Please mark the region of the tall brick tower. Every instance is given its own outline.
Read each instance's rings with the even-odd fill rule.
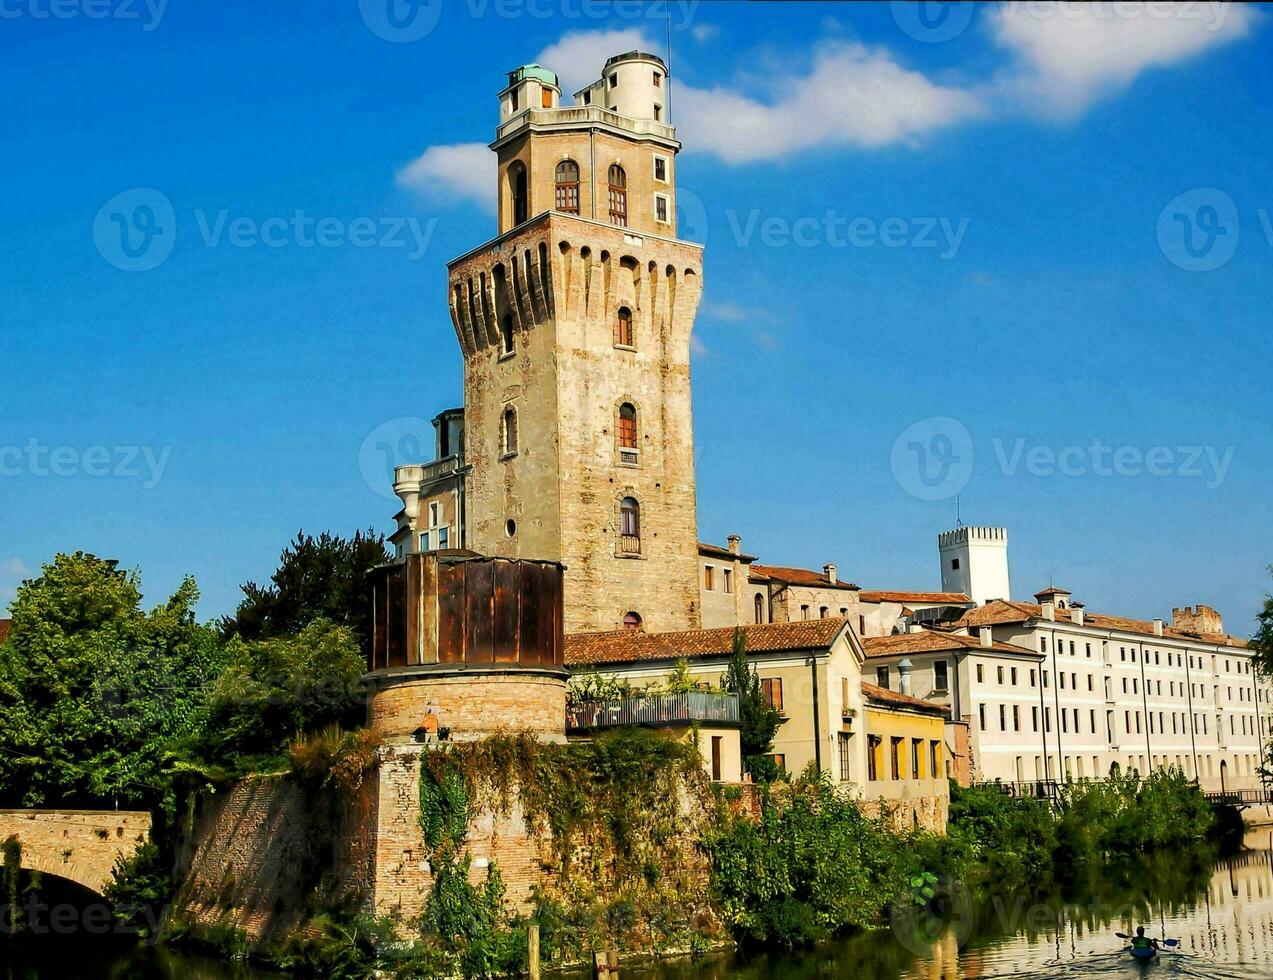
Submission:
[[[699,627],[696,509],[689,348],[702,282],[702,246],[676,238],[675,129],[666,122],[667,70],[661,58],[634,50],[607,60],[601,78],[575,95],[575,106],[561,106],[557,76],[537,64],[517,68],[500,94],[500,121],[492,147],[498,158],[499,236],[448,264],[450,311],[465,361],[466,545],[484,555],[561,561],[566,566],[564,624],[568,633],[642,626],[654,632]]]

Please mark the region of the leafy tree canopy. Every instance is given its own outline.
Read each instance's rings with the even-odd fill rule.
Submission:
[[[1263,608],[1257,616],[1257,628],[1249,644],[1261,670],[1265,676],[1273,675],[1273,595],[1266,594]],[[1273,574],[1273,565],[1268,570]]]
[[[154,802],[159,792],[165,743],[198,727],[204,687],[220,668],[215,632],[196,623],[193,610],[199,595],[193,579],[186,579],[172,597],[149,612],[142,611],[138,574],[119,570],[114,562],[83,553],[56,556],[38,578],[23,583],[11,607],[12,627],[8,640],[0,649],[0,798],[14,806],[95,806]]]
[[[325,619],[337,625],[351,628],[361,643],[366,644],[370,636],[370,607],[367,574],[373,567],[391,560],[384,546],[384,536],[369,529],[346,538],[325,531],[317,538],[299,531],[294,541],[281,554],[278,567],[265,587],[251,581],[241,587],[245,596],[233,616],[225,617],[220,625],[224,636],[238,635],[247,640],[296,635],[317,619]]]

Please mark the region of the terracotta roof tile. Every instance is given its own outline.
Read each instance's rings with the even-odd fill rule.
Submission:
[[[733,649],[734,627],[659,633],[630,630],[566,635],[564,658],[567,666],[728,655]],[[743,626],[748,653],[759,653],[828,648],[846,626],[846,621],[838,617],[798,622]]]
[[[862,590],[859,597],[862,602],[879,603],[879,602],[924,603],[963,604],[972,602],[970,597],[964,593],[950,592],[926,592],[883,590]]]
[[[920,653],[965,650],[990,650],[1018,655],[1026,655],[1041,658],[1041,654],[1024,647],[995,641],[989,649],[982,646],[978,637],[930,630],[924,630],[917,633],[908,633],[863,639],[862,644],[868,658]]]
[[[1018,601],[995,600],[981,607],[968,611],[955,625],[970,627],[1018,623],[1031,619],[1043,620],[1042,607],[1037,604]],[[1085,614],[1083,625],[1158,638],[1152,622],[1117,616],[1090,612]],[[1199,641],[1211,645],[1247,648],[1247,640],[1222,633],[1203,633],[1180,630],[1164,624],[1162,637],[1167,638]],[[1056,621],[1072,622],[1072,609],[1055,609]]]
[[[949,711],[945,706],[896,692],[862,681],[861,686],[863,695],[869,700],[892,707],[903,707],[926,712],[934,715],[949,716]]]
[[[749,570],[754,581],[777,581],[789,584],[809,587],[839,589],[858,591],[860,587],[843,579],[831,584],[823,572],[791,567],[760,565],[753,564]]]

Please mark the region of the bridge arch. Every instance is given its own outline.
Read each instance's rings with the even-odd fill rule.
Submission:
[[[20,864],[23,869],[66,879],[100,895],[113,878],[117,861],[130,859],[149,839],[151,828],[150,813],[130,811],[40,810],[0,810],[0,843],[15,839],[20,847]]]

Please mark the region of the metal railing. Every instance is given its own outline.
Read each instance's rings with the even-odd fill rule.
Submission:
[[[673,694],[661,694],[602,701],[581,702],[567,707],[566,726],[568,730],[583,730],[634,725],[655,726],[697,722],[723,724],[737,724],[739,720],[738,695],[715,692],[686,692]]]
[[[1046,800],[1054,802],[1060,799],[1061,784],[1055,780],[1035,780],[1019,782],[987,781],[972,784],[973,788],[984,788],[995,789],[1013,798],[1033,798]]]
[[[1256,805],[1273,803],[1273,790],[1265,789],[1247,789],[1243,790],[1216,791],[1203,793],[1209,802],[1239,806],[1244,805]]]
[[[651,120],[630,117],[597,105],[532,108],[524,110],[497,127],[496,142],[528,125],[563,125],[567,126],[591,123],[602,123],[638,135],[650,135],[670,140],[675,138],[675,127]]]

